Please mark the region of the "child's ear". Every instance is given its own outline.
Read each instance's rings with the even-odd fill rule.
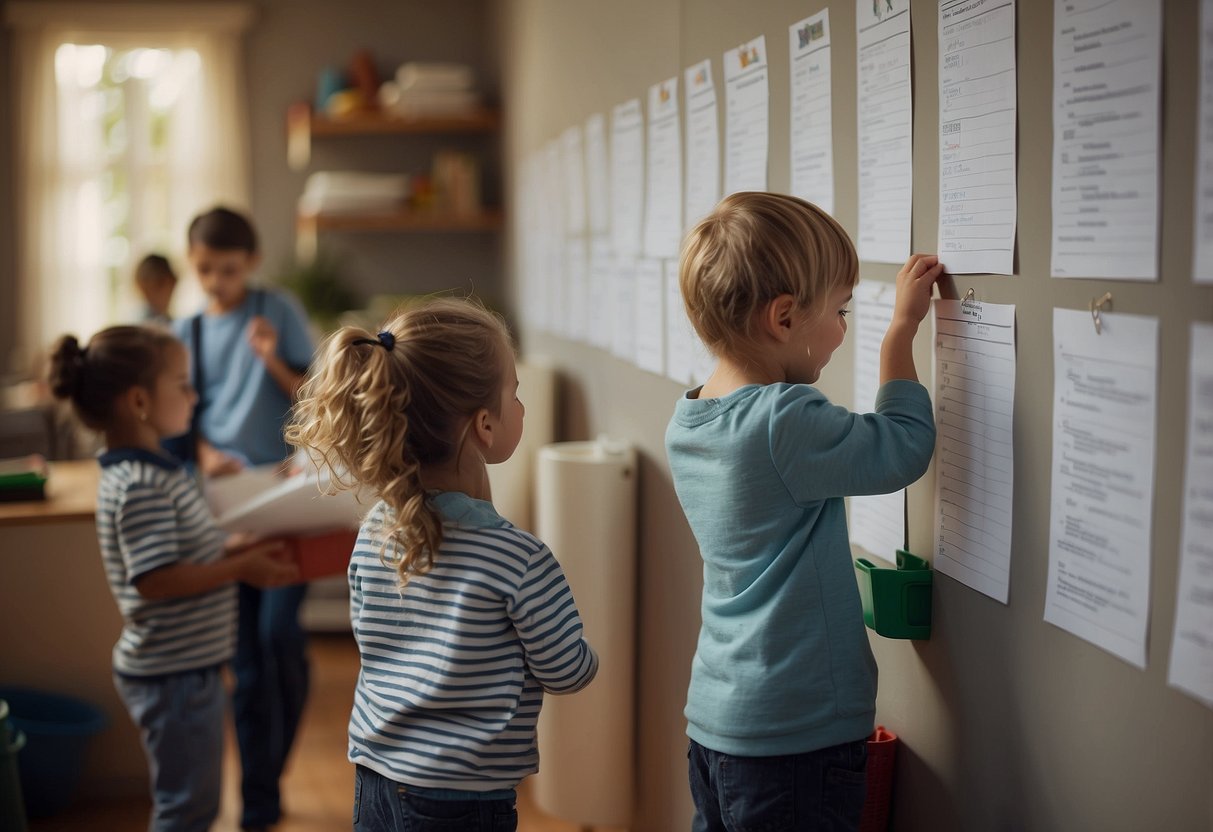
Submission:
[[[494,438],[493,431],[493,420],[491,415],[487,408],[481,408],[472,416],[472,431],[481,445],[487,449],[492,447]]]
[[[786,343],[791,336],[797,306],[795,298],[789,294],[782,294],[769,301],[761,313],[761,326],[764,332],[782,343]]]
[[[146,421],[150,413],[151,401],[151,393],[143,387],[137,385],[130,388],[119,396],[119,402],[132,416],[141,421]]]

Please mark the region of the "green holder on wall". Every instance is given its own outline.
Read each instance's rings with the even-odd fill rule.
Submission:
[[[888,638],[913,639],[930,639],[933,573],[928,562],[900,548],[896,556],[896,568],[883,568],[864,558],[857,558],[855,562],[865,624],[877,633]]]

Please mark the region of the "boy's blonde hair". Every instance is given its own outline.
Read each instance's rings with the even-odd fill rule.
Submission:
[[[858,277],[858,258],[849,236],[835,219],[812,203],[792,196],[762,192],[738,192],[727,197],[687,235],[682,251],[679,280],[686,311],[697,333],[713,354],[738,356],[754,336],[755,312],[783,293],[793,296],[800,308],[809,308],[841,285],[854,285]]]
[[[428,501],[421,479],[421,466],[444,463],[461,453],[474,414],[482,407],[499,416],[504,358],[512,348],[509,331],[502,319],[474,302],[439,298],[405,307],[376,337],[357,327],[343,327],[322,344],[319,371],[305,382],[284,436],[291,445],[309,451],[318,468],[329,468],[337,488],[370,487],[390,507],[381,558],[396,569],[401,584],[431,569],[442,538],[442,518]]]

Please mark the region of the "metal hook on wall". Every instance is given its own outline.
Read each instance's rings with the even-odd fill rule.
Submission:
[[[1112,307],[1113,297],[1111,292],[1107,292],[1097,299],[1093,297],[1090,303],[1090,310],[1097,335],[1101,333],[1102,324],[1101,317],[1101,313],[1106,307],[1109,311]]]

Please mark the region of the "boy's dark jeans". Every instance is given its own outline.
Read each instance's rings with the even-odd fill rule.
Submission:
[[[692,740],[688,750],[690,787],[696,811],[692,824],[692,832],[806,832],[819,830],[833,832],[858,830],[866,793],[866,741],[861,740],[801,754],[769,757],[739,757],[706,749]]]
[[[371,769],[358,765],[355,771],[354,832],[394,832],[401,829],[410,832],[515,832],[518,820],[513,790],[508,790],[509,797],[494,799],[459,798],[459,794],[438,790],[413,788],[389,779]]]

